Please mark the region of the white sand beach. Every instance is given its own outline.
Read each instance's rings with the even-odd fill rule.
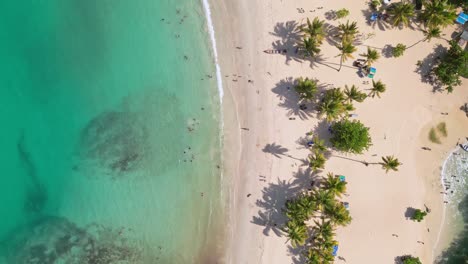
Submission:
[[[338,255],[350,263],[394,263],[395,257],[406,254],[417,256],[425,263],[432,262],[441,224],[443,205],[440,180],[440,168],[444,159],[460,137],[467,136],[468,126],[467,117],[457,108],[468,100],[468,84],[467,80],[451,94],[432,92],[432,86],[421,81],[421,74],[416,72],[418,60],[425,60],[438,44],[447,45],[447,41],[440,39],[420,43],[398,58],[385,57],[386,46],[402,43],[408,46],[424,38],[420,30],[408,28],[402,30],[368,25],[369,7],[365,1],[316,0],[274,1],[221,0],[211,1],[225,92],[224,100],[225,150],[225,187],[229,194],[228,241],[225,262],[237,264],[252,263],[300,263],[294,260],[298,254],[290,245],[280,229],[285,220],[281,211],[286,199],[306,187],[311,173],[302,161],[310,151],[299,143],[308,131],[314,131],[326,138],[326,126],[314,111],[299,111],[297,96],[291,85],[292,80],[298,77],[316,78],[323,87],[342,87],[355,84],[362,89],[369,89],[371,85],[362,83],[369,78],[359,78],[351,60],[345,62],[340,73],[335,69],[339,64],[338,49],[326,41],[321,45],[322,64],[298,60],[292,49],[295,28],[309,18],[317,17],[334,26],[347,21],[356,21],[362,36],[362,43],[353,57],[365,52],[368,45],[384,53],[373,66],[377,68],[375,79],[387,84],[387,91],[378,98],[370,98],[356,105],[356,118],[370,128],[373,144],[363,155],[347,155],[333,152],[322,173],[332,172],[347,176],[349,196],[343,198],[350,204],[352,224],[337,229]],[[385,155],[394,155],[403,163],[398,172],[385,173],[380,166],[367,166],[349,159],[377,162]],[[435,144],[428,141],[428,130],[440,122],[446,122],[449,136],[442,139],[442,144]],[[408,207],[423,208],[426,204],[432,211],[423,222],[417,223],[406,218],[405,213]],[[349,9],[350,15],[342,20],[328,20],[325,13],[341,8]],[[288,48],[288,54],[264,54],[263,49]],[[449,38],[455,27],[444,29],[445,38]],[[431,151],[422,150],[421,147],[430,147]],[[302,8],[306,11],[300,14],[297,8]]]

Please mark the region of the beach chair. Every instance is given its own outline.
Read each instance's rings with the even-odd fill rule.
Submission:
[[[468,15],[463,12],[461,12],[458,16],[456,20],[456,22],[462,25],[464,25],[468,20]]]
[[[338,245],[334,245],[333,248],[332,256],[333,254],[333,256],[337,256],[338,249]]]
[[[372,67],[370,67],[368,76],[369,78],[373,78],[376,72],[376,68]]]

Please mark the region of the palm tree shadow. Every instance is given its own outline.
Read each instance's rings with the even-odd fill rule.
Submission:
[[[273,32],[270,32],[270,34],[281,39],[273,41],[272,45],[273,49],[282,50],[286,50],[288,51],[284,54],[286,58],[286,65],[292,60],[299,62],[303,60],[297,52],[298,48],[297,44],[300,40],[303,35],[299,28],[298,22],[294,21],[289,21],[285,22],[278,22],[275,26]]]
[[[292,198],[297,194],[298,186],[294,185],[293,183],[278,179],[276,183],[271,183],[266,187],[263,188],[262,193],[263,193],[262,198],[256,201],[256,205],[260,208],[257,216],[253,216],[251,223],[262,226],[264,227],[263,232],[264,236],[269,236],[271,232],[272,232],[279,237],[283,235],[282,227],[286,224],[287,219],[283,212],[284,206],[287,200]]]
[[[298,95],[294,90],[295,81],[292,77],[288,77],[279,81],[276,85],[272,90],[278,96],[281,101],[278,105],[284,108],[288,111],[287,114],[288,116],[293,115],[297,116],[303,120],[307,119],[312,116],[312,115],[309,109],[312,107],[307,107],[307,109],[301,109],[299,106],[302,101]],[[303,103],[306,105],[308,103]]]
[[[305,264],[307,263],[307,259],[305,253],[307,252],[308,246],[306,245],[295,247],[288,245],[288,252],[290,257],[291,255],[292,259],[292,263],[295,264]]]
[[[422,83],[430,83],[433,87],[432,93],[433,92],[438,92],[443,91],[441,85],[436,82],[432,73],[432,71],[437,64],[441,56],[448,50],[441,45],[437,45],[434,49],[434,51],[426,56],[420,63],[415,72],[420,74]]]
[[[281,159],[282,158],[281,156],[286,154],[288,151],[288,149],[279,145],[276,144],[276,143],[266,144],[265,146],[262,150],[263,152],[272,154],[274,156]]]

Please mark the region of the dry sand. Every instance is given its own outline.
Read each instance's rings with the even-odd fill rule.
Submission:
[[[364,40],[355,54],[356,58],[370,46],[381,49],[401,42],[408,46],[424,37],[420,30],[383,29],[366,24],[369,9],[365,1],[316,0],[280,1],[221,0],[212,2],[225,94],[223,107],[225,128],[225,185],[229,195],[229,235],[225,262],[237,264],[252,263],[302,263],[294,260],[299,254],[293,249],[279,229],[285,220],[281,212],[285,200],[306,187],[312,176],[302,161],[309,152],[299,143],[308,131],[313,130],[326,137],[326,126],[312,111],[302,112],[298,110],[297,97],[290,84],[291,80],[300,76],[318,79],[323,87],[341,87],[354,84],[367,90],[371,85],[362,85],[364,78],[358,78],[356,69],[351,67],[352,60],[345,62],[340,73],[335,70],[339,63],[338,50],[325,40],[322,46],[323,64],[310,65],[307,61],[300,62],[294,58],[292,29],[307,18],[319,17],[335,27],[340,22],[357,21]],[[349,202],[353,223],[336,231],[340,247],[338,255],[344,257],[348,263],[394,263],[395,256],[411,254],[421,257],[424,263],[431,263],[443,208],[440,181],[440,167],[448,152],[453,148],[458,137],[467,136],[468,120],[457,108],[468,99],[467,81],[452,94],[433,93],[430,85],[421,82],[421,75],[416,72],[416,61],[425,59],[437,44],[448,45],[443,39],[420,43],[400,58],[388,58],[384,56],[374,65],[377,69],[376,80],[380,80],[387,85],[387,91],[379,98],[369,98],[363,103],[355,105],[359,120],[369,127],[374,145],[362,155],[355,156],[336,153],[329,159],[322,174],[329,172],[347,175],[349,196],[343,199]],[[395,155],[403,164],[398,172],[385,173],[379,166],[367,166],[335,156],[378,162],[383,155]],[[447,123],[449,135],[440,146],[427,141],[429,127],[437,124],[441,120]],[[405,218],[407,207],[423,208],[425,203],[433,211],[422,223],[416,223]],[[348,8],[351,16],[340,20],[326,20],[326,11]],[[282,47],[289,48],[288,55],[267,55],[262,50]],[[421,150],[423,146],[431,147],[432,151]],[[445,30],[449,39],[452,28]],[[299,13],[297,8],[303,8],[306,13]],[[447,117],[440,112],[449,112]]]

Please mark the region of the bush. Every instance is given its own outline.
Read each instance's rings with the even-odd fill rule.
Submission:
[[[371,138],[369,134],[369,128],[365,127],[363,124],[356,120],[351,121],[347,120],[342,120],[331,125],[332,137],[330,140],[333,146],[337,149],[341,151],[349,152],[354,153],[362,153],[363,151],[368,149],[371,144]]]
[[[427,212],[425,211],[419,210],[421,209],[416,209],[412,217],[410,218],[413,220],[419,222],[421,222],[427,214]]]
[[[464,51],[455,41],[451,41],[450,44],[451,45],[447,53],[441,60],[438,66],[434,68],[434,72],[436,76],[439,83],[446,87],[445,88],[449,93],[453,91],[453,87],[461,85],[460,75],[461,76],[467,75],[468,61],[468,52]]]
[[[394,57],[399,57],[403,55],[406,49],[406,46],[403,44],[400,43],[395,46],[397,47],[394,47],[392,53]]]
[[[445,122],[442,122],[437,125],[437,130],[443,135],[441,136],[447,137],[448,133],[447,131],[446,124]]]
[[[377,10],[378,8],[381,4],[381,0],[372,0],[370,3],[370,5],[372,9]]]
[[[336,11],[335,15],[336,14],[337,19],[340,19],[345,17],[349,15],[349,10],[342,8],[344,9],[341,9],[337,11]]]
[[[414,257],[410,255],[404,255],[406,256],[401,256],[400,259],[403,264],[422,264],[422,263],[419,258],[420,257]]]
[[[435,129],[433,128],[432,127],[429,133],[429,140],[434,143],[439,144],[441,144],[441,142],[439,138],[436,133]]]

